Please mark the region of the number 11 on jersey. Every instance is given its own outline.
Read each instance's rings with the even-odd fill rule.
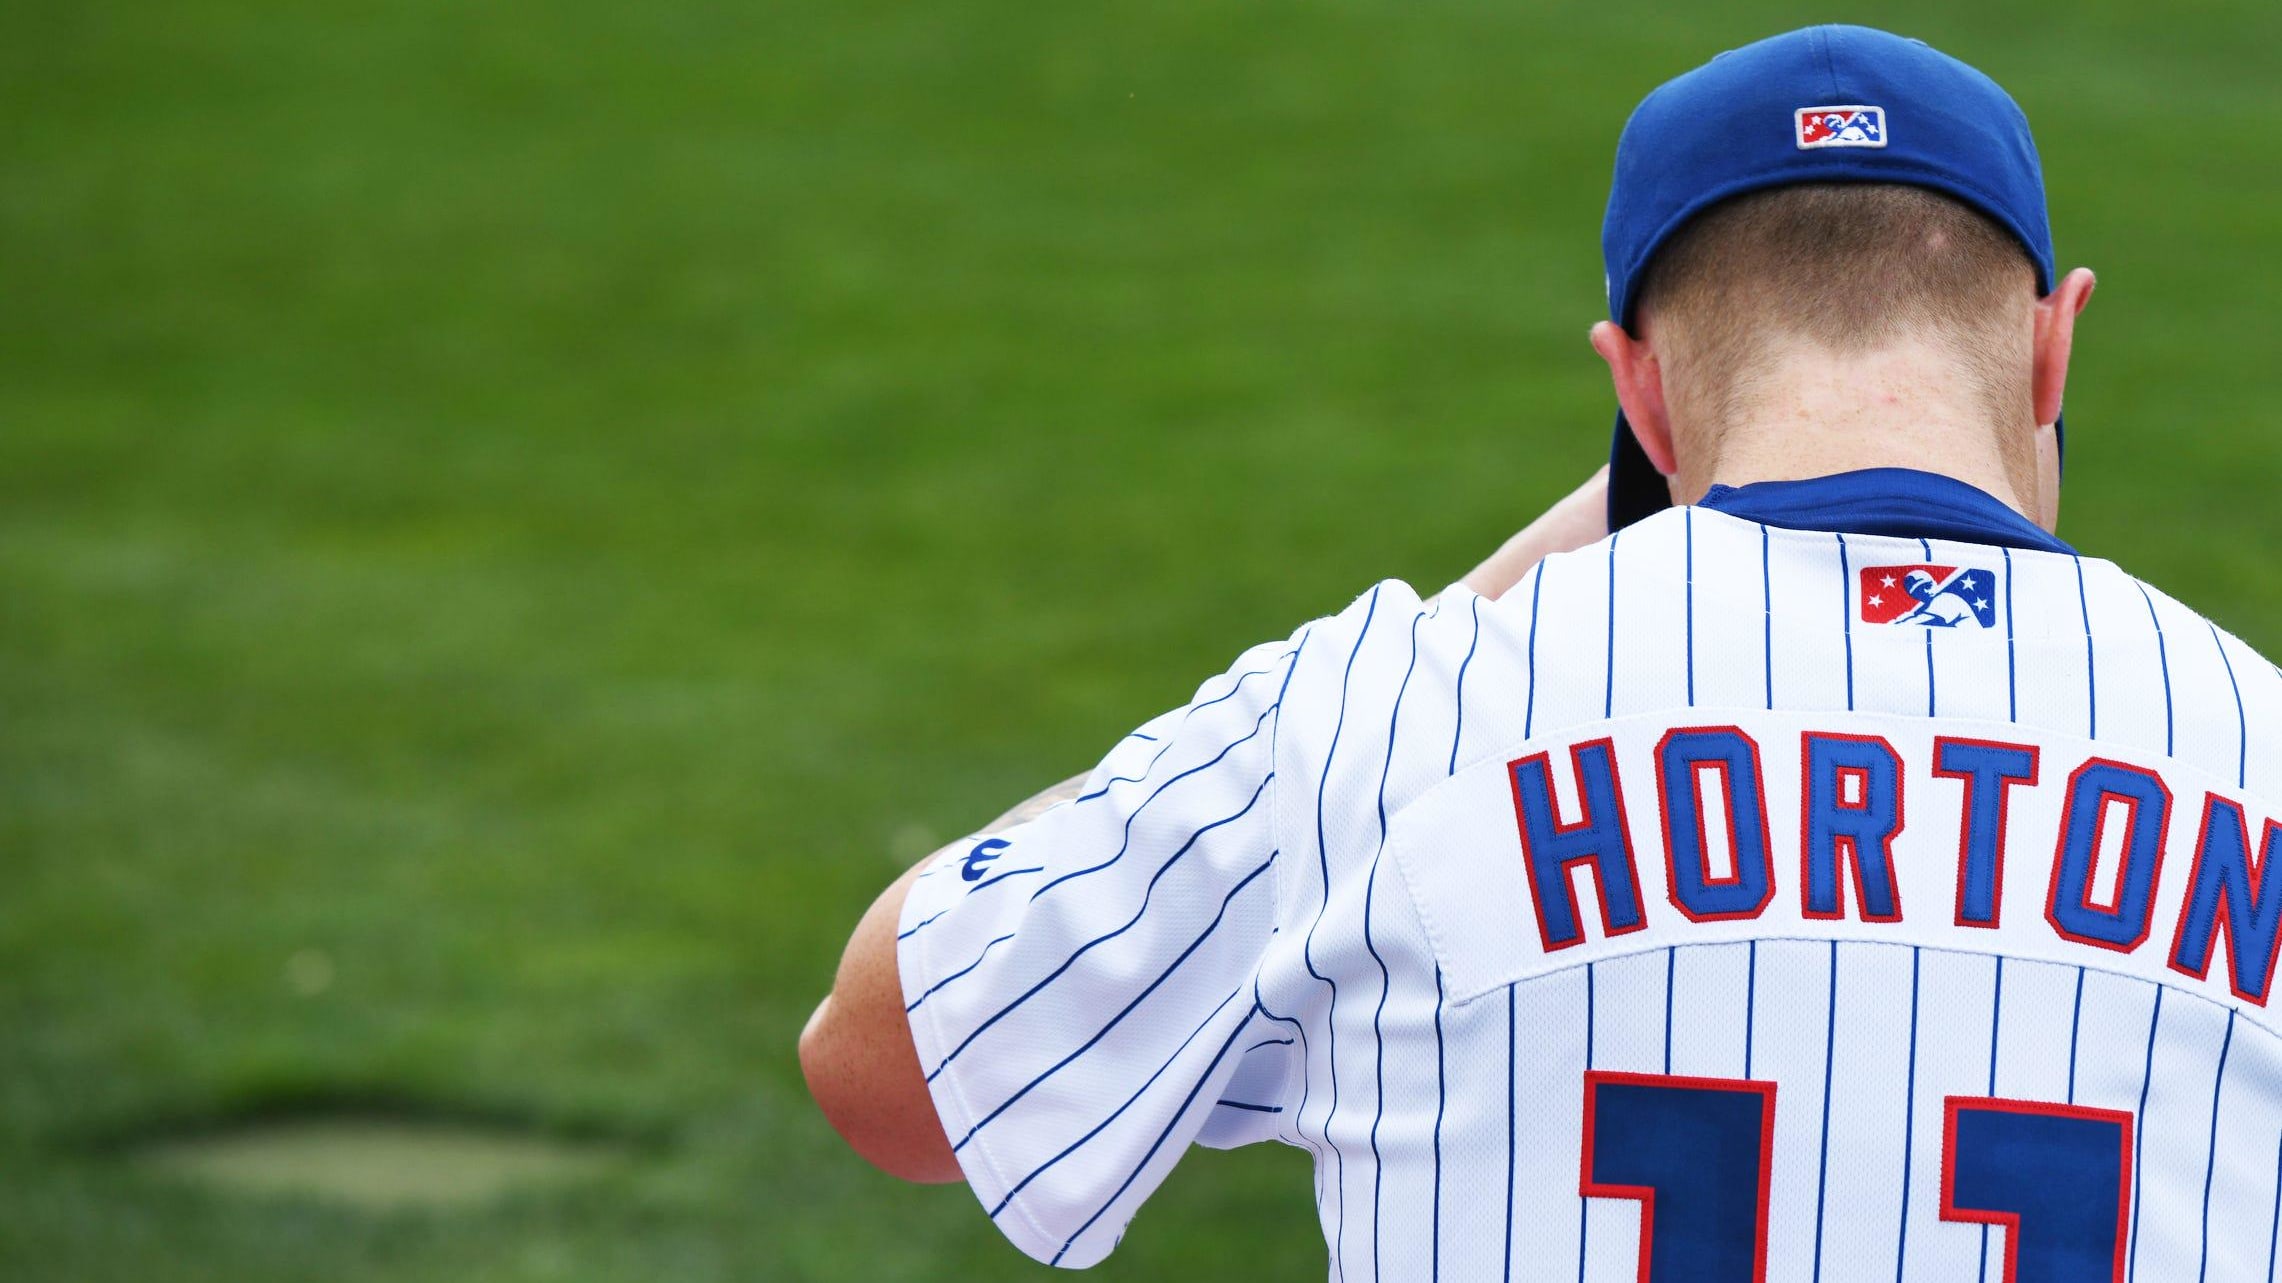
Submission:
[[[1639,1283],[1765,1283],[1776,1084],[1763,1081],[1590,1071],[1585,1074],[1581,1187],[1584,1196],[1628,1199],[1641,1203]],[[2004,1283],[2122,1283],[2128,1220],[2133,1118],[2126,1112],[2047,1102],[1953,1095],[1945,1100],[1941,1177],[1941,1219],[1999,1227],[2005,1235]]]

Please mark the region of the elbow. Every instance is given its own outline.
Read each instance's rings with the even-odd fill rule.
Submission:
[[[890,1176],[914,1183],[948,1183],[963,1180],[963,1173],[936,1116],[921,1078],[916,1098],[902,1082],[903,1090],[881,1090],[882,1084],[872,1081],[862,1049],[849,1046],[849,1034],[833,1016],[833,1000],[828,997],[818,1008],[800,1035],[798,1051],[802,1072],[810,1094],[832,1128],[860,1157]]]
[[[835,1130],[845,1136],[839,1117],[839,1097],[827,1042],[831,999],[828,995],[814,1011],[798,1037],[798,1058],[803,1078],[812,1099]]]

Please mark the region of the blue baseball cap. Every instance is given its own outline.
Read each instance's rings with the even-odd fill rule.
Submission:
[[[2054,289],[2056,272],[2039,158],[2025,115],[2004,89],[1978,70],[1919,41],[1860,26],[1824,25],[1788,32],[1720,55],[1652,91],[1633,112],[1620,137],[1603,235],[1610,319],[1631,329],[1641,286],[1654,253],[1691,218],[1721,201],[1750,192],[1799,182],[1905,183],[1935,190],[1973,207],[2015,235],[2036,267],[2040,296]],[[1668,486],[1639,445],[1620,409],[1612,445],[1608,520],[1613,531],[1669,506]]]

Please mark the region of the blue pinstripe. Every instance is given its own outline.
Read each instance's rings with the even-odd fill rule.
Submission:
[[[1752,1076],[1753,1055],[1755,1035],[1756,948],[1758,940],[1748,942],[1747,951],[1746,1030],[1746,1041],[1743,1076],[1748,1079]]]
[[[1924,630],[1923,640],[1926,665],[1927,687],[1927,717],[1936,716],[1936,689],[1933,630],[1929,629]],[[1929,563],[1934,559],[1929,540],[1920,539],[1921,546]]]
[[[1851,712],[1855,706],[1853,656],[1851,641],[1853,614],[1851,573],[1844,534],[1836,534],[1836,539],[1839,553],[1840,565],[1842,621],[1846,670],[1846,707]],[[1819,1230],[1818,1226],[1818,1259],[1817,1268],[1819,1273]]]
[[[1667,1075],[1672,1074],[1672,1035],[1677,948],[1667,948],[1667,969],[1664,1011],[1663,1046],[1663,1061],[1662,1072]]]
[[[998,1202],[989,1209],[988,1215],[995,1220],[1022,1191],[1040,1176],[1104,1131],[1145,1095],[1150,1087],[1179,1060],[1182,1054],[1219,1016],[1242,991],[1231,991],[1182,1041],[1173,1052],[1127,1099],[1090,1129],[1052,1157],[1011,1185]]]
[[[2081,1018],[2082,1001],[2086,972],[2086,968],[2078,967],[2071,1021],[2067,1086],[2067,1103],[2074,1103],[2076,1090],[2076,1076]]]
[[[1923,639],[1927,681],[1927,717],[1937,716],[1936,682],[1934,656],[1934,636],[1931,628],[1924,630]]]
[[[2073,559],[2079,592],[2080,608],[2086,644],[2088,701],[2087,712],[2088,723],[2087,738],[2097,739],[2097,698],[2096,659],[2081,557]]]
[[[1595,1018],[1595,967],[1589,962],[1585,968],[1586,992],[1586,1067],[1589,1071],[1594,1066]],[[1578,1275],[1579,1283],[1584,1283],[1586,1273],[1591,1201],[1587,1199],[1580,1199]]]
[[[1597,1058],[1596,997],[1595,990],[1596,964],[1587,963],[1585,968],[1586,980],[1586,1036],[1587,1068],[1593,1068]]]
[[[974,884],[968,891],[970,895],[1010,878],[1044,871],[1044,866],[1029,866],[1000,872]]]
[[[1997,1096],[1998,1055],[2002,1007],[2002,989],[2004,957],[1998,954],[1994,960],[1994,973],[1987,1096]],[[1985,1283],[1988,1271],[1988,1254],[1990,1227],[1984,1223],[1981,1227],[1981,1250],[1978,1277]]]
[[[1772,620],[1770,537],[1768,527],[1761,525],[1762,545],[1763,615],[1763,646],[1765,679],[1766,707],[1773,710]]]
[[[2168,666],[2167,643],[2163,629],[2149,593],[2144,584],[2134,581],[2147,607],[2151,623],[2154,627],[2158,644],[2160,670],[2163,682],[2165,706],[2166,730],[2165,752],[2167,756],[2174,752],[2174,718],[2172,685]]]
[[[1919,1015],[1920,949],[1913,945],[1910,1008],[1910,1026],[1905,1094],[1905,1124],[1903,1136],[1903,1173],[1896,1267],[1896,1283],[1901,1283],[1906,1260],[1913,1153],[1914,1127],[1914,1092]]]
[[[1278,663],[1267,668],[1249,671],[1238,676],[1227,691],[1216,697],[1192,705],[1184,711],[1181,724],[1185,725],[1195,713],[1233,698],[1249,678],[1271,673],[1289,661],[1298,652],[1296,647],[1280,656]],[[1086,803],[1105,795],[1115,783],[1126,782],[1130,783],[1143,781],[1172,745],[1172,740],[1166,740],[1139,776],[1128,777],[1122,776],[1112,777],[1098,789],[1073,799],[1073,804]],[[1159,743],[1157,738],[1137,731],[1125,738]]]
[[[1692,708],[1695,703],[1695,685],[1693,627],[1693,570],[1692,507],[1682,508],[1684,536],[1684,616],[1686,691],[1687,704]]]
[[[1315,918],[1302,942],[1302,961],[1310,975],[1330,988],[1325,1024],[1329,1041],[1327,1067],[1330,1084],[1330,1101],[1320,1129],[1334,1159],[1337,1232],[1332,1246],[1334,1271],[1337,1277],[1344,1278],[1343,1248],[1347,1219],[1344,1214],[1344,1155],[1337,1143],[1328,1136],[1337,1113],[1339,1096],[1336,1012],[1339,989],[1336,981],[1316,968],[1312,950],[1314,938],[1328,907],[1331,888],[1328,871],[1328,849],[1324,813],[1329,778],[1343,731],[1352,676],[1357,658],[1373,624],[1381,588],[1374,587],[1342,676],[1340,702],[1334,728],[1318,777],[1318,792],[1315,811],[1322,895]]]
[[[2210,1230],[2210,1206],[2219,1122],[2219,1111],[2224,1075],[2237,1015],[2236,1011],[2230,1010],[2213,1081],[2210,1138],[2206,1164],[2206,1175],[2203,1193],[2201,1257],[2197,1280],[2207,1280]]]
[[[1156,737],[1136,732],[1125,738],[1161,744],[1137,776],[1111,776],[1100,788],[1081,794],[1072,800],[1072,805],[1087,803],[1105,796],[1116,783],[1141,783],[1152,773],[1156,765],[1173,746],[1174,740],[1160,740]],[[1197,711],[1223,702],[1237,694],[1246,679],[1274,671],[1270,668],[1250,671],[1239,676],[1228,691],[1213,699],[1190,706],[1183,714],[1182,725]],[[1289,659],[1291,652],[1283,658]]]
[[[2140,1206],[2143,1183],[2144,1123],[2149,1093],[2152,1083],[2152,1061],[2165,989],[2161,984],[2155,986],[2155,995],[2151,1016],[2143,1075],[2143,1083],[2135,1116],[2143,1124],[2135,1128],[2133,1164],[2133,1196],[2127,1279],[2136,1279],[2137,1244],[2140,1226]]]
[[[1439,1256],[1442,1177],[1442,1132],[1447,1096],[1443,1015],[1446,994],[1442,970],[1435,966],[1436,1001],[1433,1024],[1435,1034],[1437,1102],[1432,1135],[1432,1210],[1430,1222],[1430,1279],[1439,1279]]]
[[[1097,1045],[1192,956],[1219,927],[1225,919],[1229,906],[1240,893],[1272,865],[1274,856],[1254,869],[1225,896],[1215,916],[1186,948],[1155,978],[1087,1040],[1028,1082],[975,1123],[961,1139],[953,1145],[954,1152],[964,1148],[982,1129],[1048,1079]]]
[[[1836,987],[1838,975],[1838,942],[1834,940],[1830,942],[1829,988],[1827,1005],[1825,1067],[1821,1108],[1821,1133],[1813,1259],[1813,1279],[1820,1281],[1822,1266],[1828,1167],[1830,1103],[1835,1042]]]
[[[1174,784],[1217,765],[1237,748],[1255,738],[1280,707],[1280,700],[1263,712],[1250,732],[1225,746],[1210,760],[1171,777],[1144,799],[1125,820],[1120,846],[1111,858],[1101,863],[1076,870],[1049,881],[1030,895],[1032,902],[1062,884],[1112,866],[1122,859],[1130,847],[1133,826],[1144,810]],[[899,934],[898,940],[907,938],[944,915],[940,912]]]
[[[1457,672],[1454,696],[1455,724],[1447,773],[1454,774],[1463,737],[1465,680],[1477,649],[1480,635],[1480,613],[1481,597],[1475,596],[1471,604],[1472,630],[1468,648]]]
[[[1615,674],[1613,649],[1616,632],[1616,553],[1621,531],[1610,537],[1607,558],[1607,608],[1608,622],[1605,636],[1606,656],[1603,717],[1612,716],[1614,678]]]
[[[1506,988],[1506,1009],[1508,1028],[1508,1067],[1506,1085],[1507,1103],[1505,1205],[1503,1263],[1503,1278],[1510,1281],[1512,1273],[1514,1235],[1514,1200],[1517,1166],[1517,1107],[1514,1094],[1519,1088],[1518,1076],[1516,998],[1515,987],[1509,984]]]
[[[1260,990],[1259,976],[1256,972],[1253,981],[1253,995],[1256,1009],[1273,1021],[1290,1025],[1299,1043],[1302,1064],[1300,1100],[1291,1117],[1291,1134],[1297,1141],[1308,1146],[1315,1158],[1316,1196],[1320,1202],[1322,1146],[1328,1143],[1328,1117],[1323,1135],[1315,1142],[1308,1141],[1304,1128],[1304,1117],[1312,1084],[1312,1051],[1304,1025],[1295,1018],[1278,1014],[1268,1007]],[[1277,696],[1276,706],[1280,707],[1296,675],[1307,644],[1312,638],[1315,626],[1312,622],[1301,630],[1299,643],[1294,649]],[[1282,725],[1280,717],[1271,733],[1270,754],[1271,769],[1278,759]],[[1271,828],[1275,820],[1271,811]]]
[[[2277,1146],[2276,1194],[2270,1224],[2270,1246],[2267,1279],[2268,1283],[2275,1283],[2277,1256],[2277,1245],[2282,1243],[2282,1145]]]
[[[2003,977],[2005,957],[1997,954],[1994,959],[1994,971],[1988,1081],[1988,1094],[1994,1097],[1997,1093],[1999,1045],[2001,1025]]]
[[[1525,703],[1525,738],[1532,734],[1534,719],[1534,699],[1536,687],[1536,643],[1539,603],[1545,565],[1541,561],[1532,573],[1531,617],[1527,646],[1528,687]]]
[[[1065,974],[1092,949],[1122,935],[1138,923],[1146,913],[1158,883],[1207,833],[1240,819],[1255,806],[1273,778],[1272,772],[1261,783],[1240,811],[1197,829],[1152,876],[1145,889],[1141,905],[1126,923],[1077,947],[1058,967],[975,1027],[925,1076],[930,1083],[979,1036]],[[1272,862],[1272,856],[1238,885],[1238,890]],[[1224,913],[1228,899],[1221,904]]]
[[[1371,923],[1377,876],[1388,833],[1386,787],[1391,773],[1403,700],[1416,668],[1419,616],[1412,617],[1410,658],[1390,712],[1387,751],[1383,764],[1377,802],[1380,837],[1367,878],[1363,914],[1363,933],[1366,950],[1381,972],[1381,993],[1372,1018],[1375,1060],[1374,1113],[1369,1135],[1373,1164],[1372,1278],[1377,1279],[1380,1272],[1381,1211],[1383,1186],[1383,1162],[1378,1140],[1385,1102],[1383,1014],[1391,991],[1391,973],[1372,936]]]
[[[1166,1126],[1144,1154],[1134,1170],[1102,1206],[1075,1231],[1056,1254],[1051,1263],[1057,1265],[1070,1249],[1117,1201],[1142,1173],[1177,1127],[1236,1040],[1251,1025],[1248,1017],[1231,1034],[1221,1047]]]
[[[1106,795],[1116,783],[1138,783],[1148,778],[1158,762],[1173,746],[1173,740],[1159,741],[1151,738],[1148,742],[1159,743],[1159,747],[1139,774],[1134,776],[1111,776],[1100,788],[1081,794],[1073,800],[1073,804],[1087,803]],[[1233,695],[1236,689],[1232,688],[1228,694]]]
[[[916,934],[922,929],[949,913],[950,909],[946,908],[913,925],[913,926],[898,933],[897,940],[901,941],[907,939]]]
[[[2228,677],[2237,713],[2238,729],[2238,767],[2237,784],[2238,788],[2246,787],[2247,760],[2247,719],[2238,682],[2221,635],[2213,622],[2209,625],[2212,638]]]
[[[2005,613],[2008,692],[2008,721],[2018,722],[2017,677],[2017,654],[2012,592],[2012,566],[2009,549],[2000,547],[2005,567]]]
[[[1278,1014],[1266,1005],[1260,990],[1259,979],[1256,974],[1253,981],[1254,1004],[1262,1014],[1272,1021],[1290,1025],[1298,1041],[1302,1060],[1301,1097],[1292,1115],[1292,1134],[1300,1143],[1305,1144],[1316,1158],[1318,1172],[1326,1136],[1311,1142],[1304,1133],[1304,1121],[1311,1079],[1312,1053],[1305,1026],[1295,1017]],[[1317,1193],[1319,1200],[1321,1191],[1319,1183]]]
[[[1432,1135],[1432,1210],[1430,1226],[1431,1261],[1429,1278],[1439,1280],[1439,1259],[1442,1176],[1442,1129],[1447,1102],[1446,1053],[1443,1022],[1446,993],[1443,972],[1438,964],[1435,968],[1436,1000],[1433,1024],[1436,1048],[1436,1112]],[[1479,611],[1481,599],[1477,596],[1473,602],[1473,630],[1466,655],[1458,669],[1454,697],[1456,715],[1447,774],[1454,774],[1463,735],[1464,681],[1479,642]]]
[[[1014,938],[1016,933],[1010,932],[996,937],[987,943],[975,959],[964,967],[943,977],[905,1007],[908,1014],[916,1010],[922,1003],[949,983],[962,977],[981,965],[991,950],[998,945]]]

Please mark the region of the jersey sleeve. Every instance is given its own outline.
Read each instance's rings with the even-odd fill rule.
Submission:
[[[898,963],[914,1041],[940,1117],[970,1185],[1002,1232],[1032,1258],[1074,1268],[1098,1262],[1203,1126],[1244,1053],[1241,1036],[1256,1020],[1255,979],[1275,922],[1274,748],[1277,712],[1298,641],[1259,646],[1200,689],[1191,704],[1153,720],[1114,747],[1077,796],[1027,823],[953,844],[914,882],[899,921]]]

